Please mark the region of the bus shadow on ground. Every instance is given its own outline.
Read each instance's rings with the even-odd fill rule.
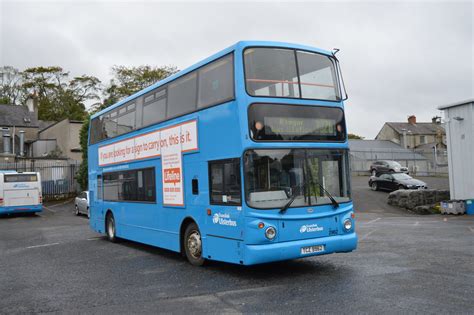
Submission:
[[[13,213],[9,214],[0,214],[0,220],[4,220],[20,218],[29,217],[35,219],[40,219],[40,216],[35,213]]]
[[[275,275],[278,275],[278,279],[282,279],[291,278],[297,276],[304,276],[311,275],[311,277],[328,276],[346,271],[347,266],[335,265],[334,263],[327,261],[327,257],[323,258],[313,257],[283,261],[254,265],[248,266],[228,263],[217,261],[207,261],[203,267],[191,266],[182,254],[172,251],[132,241],[120,239],[118,245],[124,246],[130,249],[145,252],[159,259],[164,259],[168,263],[175,265],[180,265],[180,268],[189,269],[189,271],[215,272],[224,273],[241,279],[244,278],[265,280],[266,279],[274,279]],[[104,235],[103,240],[109,242]]]

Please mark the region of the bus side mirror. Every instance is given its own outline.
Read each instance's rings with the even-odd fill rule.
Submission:
[[[197,195],[199,194],[198,179],[194,178],[196,179],[192,179],[192,193],[193,195]]]

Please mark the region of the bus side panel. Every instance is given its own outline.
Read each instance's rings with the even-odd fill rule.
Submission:
[[[241,241],[207,235],[206,240],[204,255],[205,258],[220,261],[238,264],[243,262],[243,242]]]

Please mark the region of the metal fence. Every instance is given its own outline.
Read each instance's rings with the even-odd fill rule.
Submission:
[[[80,189],[76,179],[76,174],[79,169],[80,163],[81,162],[63,159],[16,159],[15,161],[7,162],[0,162],[0,170],[12,170],[24,172],[39,172],[41,176],[42,186],[43,200],[55,200],[64,199],[76,195]]]
[[[421,176],[448,176],[448,165],[447,152],[444,150],[423,150],[391,149],[369,149],[365,150],[350,150],[351,171],[356,174],[363,175],[368,174],[370,170],[370,166],[373,162],[381,160],[391,160],[399,162],[403,166],[408,167],[410,174]]]

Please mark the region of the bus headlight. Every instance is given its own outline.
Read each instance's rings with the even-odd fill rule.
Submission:
[[[272,240],[275,238],[276,234],[277,233],[275,228],[271,226],[269,227],[265,230],[265,235],[267,239]]]
[[[345,230],[347,231],[351,230],[352,226],[352,221],[349,219],[347,219],[345,220],[343,225]]]

